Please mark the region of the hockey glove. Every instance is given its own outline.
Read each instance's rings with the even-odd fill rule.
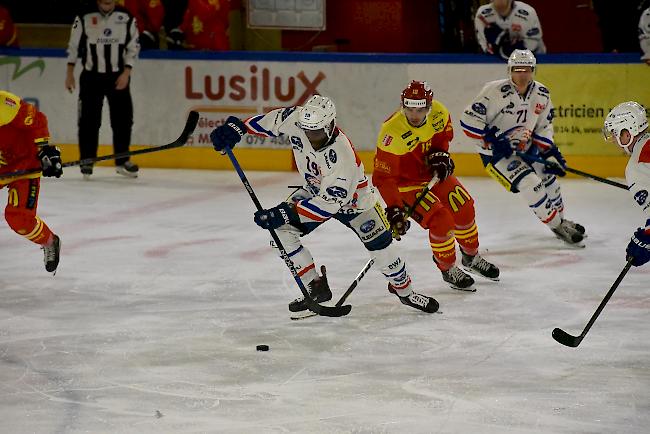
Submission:
[[[410,223],[408,219],[407,215],[403,208],[396,206],[386,208],[386,215],[390,225],[392,231],[394,236],[398,236],[405,235],[410,227]]]
[[[244,123],[239,118],[232,116],[230,116],[223,125],[216,128],[211,132],[210,136],[214,149],[220,152],[227,148],[232,149],[241,139],[246,134],[247,129]]]
[[[181,29],[177,28],[171,29],[166,37],[167,45],[169,50],[184,50],[184,41],[185,37],[184,33]]]
[[[158,49],[159,45],[158,36],[147,30],[145,30],[139,34],[139,42],[141,50],[145,50]]]
[[[484,34],[488,47],[488,52],[491,54],[498,54],[501,45],[503,40],[508,38],[508,32],[497,25],[493,24],[488,26],[484,29]]]
[[[633,235],[627,247],[626,251],[627,257],[633,258],[632,265],[637,267],[646,264],[650,259],[650,234],[640,227]]]
[[[59,149],[55,146],[46,145],[41,148],[37,155],[41,163],[42,173],[44,177],[54,177],[59,178],[63,172]]]
[[[496,133],[498,129],[497,127],[491,127],[485,134],[484,139],[487,143],[491,145],[492,151],[492,158],[491,162],[494,166],[499,160],[510,157],[513,153],[513,149],[511,144],[508,138],[504,134],[497,136]]]
[[[548,150],[542,153],[541,156],[545,161],[545,165],[544,172],[550,174],[554,174],[562,177],[566,175],[566,161],[560,152],[559,147],[553,146]]]
[[[438,151],[425,155],[424,160],[426,165],[427,165],[432,176],[436,176],[441,182],[453,173],[455,165],[448,152],[442,151]]]
[[[270,209],[258,211],[254,212],[254,221],[256,224],[264,229],[277,229],[284,225],[291,225],[296,226],[300,224],[300,219],[293,205],[285,202],[284,202]]]

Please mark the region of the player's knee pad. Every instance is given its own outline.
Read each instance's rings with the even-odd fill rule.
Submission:
[[[287,253],[291,255],[294,251],[302,247],[302,244],[300,240],[301,230],[289,225],[285,225],[275,230],[275,231],[279,239]],[[273,239],[271,239],[270,244],[272,248],[277,249],[278,247]]]
[[[406,264],[400,256],[398,250],[395,245],[389,245],[388,247],[373,252],[377,266],[384,275],[390,282],[394,286],[398,288],[405,288],[410,284],[411,279],[407,269]]]
[[[543,182],[534,172],[530,172],[519,181],[516,187],[521,194],[527,201],[531,205],[538,202],[540,200],[547,194],[544,188]]]
[[[17,233],[24,236],[33,231],[38,222],[38,221],[35,215],[21,208],[7,207],[5,210],[5,218],[9,226]]]
[[[451,211],[445,208],[440,208],[426,217],[428,219],[424,222],[429,230],[429,232],[440,238],[445,236],[448,234],[453,232],[455,225]]]

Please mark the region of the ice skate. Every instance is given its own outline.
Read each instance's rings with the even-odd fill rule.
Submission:
[[[584,236],[572,228],[569,228],[567,224],[564,224],[564,219],[563,222],[555,228],[551,228],[557,237],[565,242],[570,245],[576,247],[584,248],[586,246],[582,243]]]
[[[391,284],[389,282],[388,290],[393,294],[397,295],[401,303],[403,304],[428,313],[432,313],[437,312],[439,308],[439,304],[434,298],[421,294],[417,293],[413,291],[407,296],[403,297],[399,296]]]
[[[561,223],[564,227],[570,231],[573,231],[583,236],[583,238],[587,238],[588,236],[586,233],[586,229],[581,225],[570,220],[566,219],[562,219]]]
[[[474,292],[477,290],[471,286],[475,283],[474,279],[454,264],[449,270],[445,271],[441,271],[443,280],[449,284],[451,288],[464,291]]]
[[[470,256],[462,251],[462,265],[464,270],[470,273],[484,277],[493,281],[499,281],[500,269],[487,261],[478,254],[474,256]]]
[[[139,166],[135,164],[130,161],[126,161],[123,165],[116,166],[116,173],[120,174],[127,177],[134,178],[138,178]]]
[[[309,294],[314,301],[318,303],[328,301],[332,298],[332,294],[328,284],[325,265],[324,264],[321,268],[322,277],[317,277],[310,282],[307,289]],[[304,297],[300,297],[288,304],[290,312],[300,312],[308,309],[306,301]]]
[[[51,245],[49,246],[44,245],[42,248],[44,252],[44,262],[46,271],[51,272],[55,272],[59,263],[61,242],[59,237],[57,235],[53,235],[53,239]]]

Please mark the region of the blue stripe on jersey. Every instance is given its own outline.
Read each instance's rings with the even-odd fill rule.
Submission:
[[[536,134],[533,134],[533,139],[536,140],[540,141],[549,145],[549,146],[553,146],[553,141],[549,139]]]
[[[328,212],[321,209],[315,205],[310,202],[311,199],[307,199],[299,202],[299,205],[312,211],[320,215],[325,218],[328,218],[332,216],[332,214]]]
[[[484,129],[480,129],[473,127],[470,126],[461,121],[460,122],[461,126],[469,131],[482,136],[485,134],[485,130]]]
[[[303,250],[303,246],[300,246],[300,247],[292,252],[288,253],[288,257],[291,257],[298,253],[302,250]]]
[[[270,131],[265,129],[259,125],[259,120],[265,116],[263,115],[258,115],[250,118],[246,121],[246,122],[254,132],[265,135],[271,137],[276,137],[278,136],[274,134]]]

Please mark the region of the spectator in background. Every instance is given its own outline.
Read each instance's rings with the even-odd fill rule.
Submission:
[[[641,16],[638,27],[639,41],[642,53],[642,57],[641,58],[646,64],[650,66],[650,7],[645,10]]]
[[[133,16],[136,20],[139,33],[139,42],[142,50],[159,49],[159,33],[162,26],[165,13],[165,10],[161,0],[118,0],[118,4],[126,8]]]
[[[507,60],[512,52],[516,49],[528,49],[535,54],[546,53],[546,48],[542,39],[542,29],[535,9],[522,1],[506,0],[492,0],[491,2],[480,7],[475,15],[474,22],[477,38],[483,52],[495,55]]]
[[[184,33],[180,27],[184,16],[188,6],[188,0],[163,0],[163,4],[165,12],[164,21],[163,23],[166,35],[167,48],[171,50],[179,50],[184,49]]]
[[[17,30],[15,26],[10,13],[8,9],[0,4],[0,46],[7,47],[11,47],[18,48],[18,43]]]
[[[229,50],[230,44],[228,35],[230,4],[229,0],[189,0],[187,9],[180,29],[185,33],[185,41],[187,48],[197,50],[205,50],[222,51]]]
[[[603,47],[603,51],[616,53],[625,52],[638,52],[638,35],[636,31],[641,13],[642,1],[636,0],[592,0],[594,10],[598,18],[598,22],[601,32]]]
[[[138,34],[135,19],[127,10],[117,6],[115,0],[96,0],[96,5],[76,17],[72,29],[68,49],[67,68],[65,86],[71,93],[75,88],[74,70],[77,59],[81,58],[83,68],[79,81],[79,109],[78,128],[80,152],[80,159],[95,158],[97,154],[99,134],[104,97],[108,100],[115,153],[129,152],[133,120],[133,108],[129,85],[131,70],[139,53]],[[133,178],[137,177],[139,168],[126,157],[115,160],[117,173]],[[89,178],[93,171],[93,165],[82,165],[80,168],[85,180]]]

